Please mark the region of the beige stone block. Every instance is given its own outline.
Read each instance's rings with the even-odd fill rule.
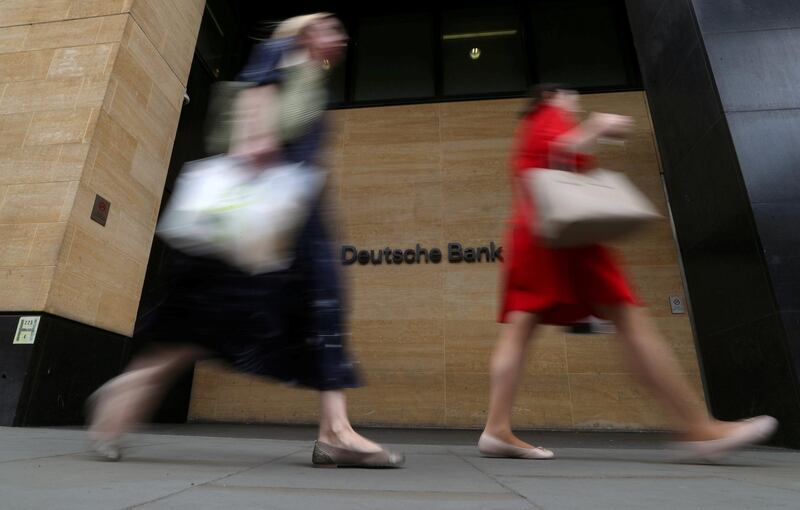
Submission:
[[[354,179],[363,184],[388,185],[410,183],[419,184],[427,182],[441,182],[440,153],[440,145],[435,142],[420,142],[418,143],[397,143],[369,146],[363,146],[356,144],[344,148],[341,157],[341,166],[345,171],[342,177],[344,186]]]
[[[55,269],[51,267],[25,267],[23,268],[0,268],[0,309],[7,311],[43,311]]]
[[[441,242],[443,229],[440,222],[431,222],[414,224],[401,222],[385,223],[372,223],[366,224],[355,221],[353,225],[348,218],[354,213],[343,207],[339,214],[342,229],[339,235],[340,241],[344,244],[354,245],[359,249],[382,249],[386,247],[407,248],[415,247],[416,243],[428,248],[434,247]]]
[[[397,185],[389,187],[369,184],[365,185],[352,184],[348,183],[343,186],[341,196],[343,203],[347,204],[347,225],[355,225],[365,223],[384,223],[409,222],[413,224],[426,223],[441,223],[443,212],[443,197],[442,186],[435,183],[429,183]]]
[[[0,104],[0,114],[43,111],[75,106],[81,89],[83,78],[78,77],[55,80],[8,83]]]
[[[115,53],[116,47],[115,43],[107,43],[85,46],[62,48],[55,51],[47,76],[49,79],[106,74],[107,67],[112,57]]]
[[[0,114],[0,145],[4,150],[2,160],[9,156],[5,151],[17,147],[22,147],[33,116],[33,113],[17,113],[15,114]]]
[[[135,96],[137,100],[145,104],[153,86],[153,81],[146,70],[133,56],[129,49],[123,46],[120,50],[114,65],[113,74],[114,78],[123,84]],[[136,27],[135,23],[131,22],[131,26]]]
[[[134,0],[131,6],[131,15],[141,29],[159,50],[161,50],[168,30],[168,19],[162,15],[164,6],[159,2],[151,0]]]
[[[197,10],[198,2],[194,1],[194,11],[190,12],[176,9],[177,14],[188,14],[193,15],[193,19],[187,19],[182,23],[179,31],[170,32],[164,43],[163,54],[165,59],[175,71],[175,74],[182,83],[186,83],[191,69],[191,65],[192,57],[196,43],[201,22],[203,5]],[[200,17],[195,16],[199,13]]]
[[[64,19],[69,11],[70,0],[7,0],[3,2],[2,10],[0,10],[0,27],[25,24],[42,23]]]
[[[0,224],[0,261],[0,267],[16,267],[25,266],[33,244],[37,228],[37,224]]]
[[[683,371],[688,374],[699,374],[699,361],[696,349],[695,339],[691,324],[687,315],[674,315],[667,317],[660,317],[654,318],[655,325],[658,331],[665,339],[680,364]]]
[[[116,86],[113,97],[106,112],[129,133],[153,155],[159,158],[166,160],[168,152],[171,147],[171,138],[177,125],[178,112],[170,112],[175,115],[174,121],[167,124],[161,123],[154,118],[156,114],[144,103],[136,97],[135,93],[119,82]],[[167,113],[161,113],[162,118]]]
[[[4,27],[0,28],[0,54],[4,53],[21,51],[24,47],[24,43],[30,30],[30,25],[22,25],[18,26]]]
[[[88,149],[88,144],[69,144],[66,145],[28,146],[8,150],[0,160],[0,184],[22,184],[73,181],[80,180]]]
[[[634,266],[649,265],[676,265],[678,261],[677,249],[671,228],[666,222],[659,222],[637,233],[633,237],[609,244],[616,249],[626,265]]]
[[[87,160],[88,154],[90,147],[90,143],[82,143],[78,144],[68,144],[60,146],[60,152],[58,162],[51,175],[53,181],[76,180],[80,179]]]
[[[163,194],[168,168],[168,163],[160,160],[144,150],[136,150],[133,156],[130,171],[130,175],[133,180],[142,186],[154,196],[159,197]]]
[[[84,78],[82,87],[76,101],[76,107],[93,107],[98,108],[104,105],[107,96],[110,95],[110,74],[89,76]]]
[[[103,291],[99,302],[97,316],[95,323],[97,327],[115,332],[127,336],[132,336],[140,299],[122,295],[113,291]]]
[[[446,205],[444,209],[444,221],[465,221],[491,219],[503,219],[507,216],[508,204],[511,200],[511,191],[506,180],[490,177],[467,180],[447,181],[443,182],[443,195],[442,199]]]
[[[498,270],[495,264],[463,262],[459,263],[450,263],[446,266],[444,295],[445,317],[450,320],[481,320],[492,321],[496,320],[498,309],[498,287],[497,280]]]
[[[624,352],[619,339],[612,335],[566,335],[566,341],[569,371],[570,374],[626,374],[631,372],[630,368],[625,361]]]
[[[418,320],[411,317],[405,321],[356,321],[352,323],[351,345],[356,359],[365,369],[373,372],[388,371],[405,371],[444,372],[444,327],[441,320]]]
[[[18,52],[12,53],[0,54],[0,69],[2,69],[2,76],[0,76],[0,83],[37,80],[42,80],[46,78],[54,52],[53,50],[44,50],[40,51]]]
[[[567,375],[527,375],[522,382],[513,411],[513,425],[518,428],[539,428],[543,427],[568,428],[572,423],[572,411]],[[485,424],[489,392],[489,374],[478,374],[467,372],[449,372],[447,376],[447,426],[480,427]]]
[[[91,108],[82,108],[78,109],[55,110],[36,112],[31,123],[25,143],[27,145],[79,144],[87,141],[91,136],[97,118],[98,110]]]
[[[579,428],[618,428],[639,430],[644,429],[667,429],[669,424],[664,412],[644,388],[639,385],[629,374],[570,374],[569,379],[572,397],[575,426]]]
[[[567,373],[568,362],[565,333],[561,327],[541,326],[536,329],[530,345],[526,361],[526,373],[530,375],[562,375]]]
[[[142,264],[146,267],[148,262],[154,235],[155,222],[144,224],[140,222],[124,210],[117,208],[114,220],[114,246]]]
[[[364,371],[366,386],[347,392],[351,418],[356,423],[362,425],[386,425],[390,424],[440,426],[445,425],[445,375],[440,371],[431,373],[418,371],[410,372],[398,372],[384,371],[372,372]]]
[[[51,146],[23,147],[7,150],[0,159],[0,184],[27,184],[52,182],[58,180],[77,180],[80,176],[79,170],[76,179],[54,179],[54,172],[59,166],[59,158],[63,147],[56,145]]]
[[[462,140],[510,139],[516,131],[518,119],[518,114],[521,109],[521,102],[517,100],[496,100],[492,101],[475,101],[464,104],[458,103],[444,103],[440,105],[441,137],[443,142]]]
[[[77,189],[77,182],[55,182],[51,183],[22,184],[9,186],[4,200],[0,206],[0,223],[48,223],[66,221]]]
[[[93,232],[86,232],[81,229],[76,229],[65,266],[65,270],[75,274],[99,283],[104,288],[134,299],[138,299],[141,288],[140,283],[144,274],[144,265],[125,254],[103,239],[104,235],[101,225],[97,225]]]
[[[93,191],[101,195],[112,202],[112,206],[116,205],[125,210],[132,216],[144,224],[150,224],[155,221],[160,203],[159,198],[154,196],[145,188],[133,180],[127,172],[130,167],[130,162],[122,159],[110,151],[100,149],[94,166],[92,170],[89,186]]]
[[[52,48],[62,48],[95,44],[103,21],[102,17],[89,18],[33,24],[25,41],[25,49],[34,50]]]
[[[131,18],[129,14],[121,14],[119,15],[101,17],[101,24],[94,42],[98,44],[112,42],[120,42],[123,38],[125,27]],[[123,12],[129,11],[129,7],[124,7]]]
[[[444,307],[439,290],[426,287],[416,288],[393,289],[388,287],[376,287],[362,290],[357,284],[353,289],[349,298],[352,308],[352,320],[405,320],[412,316],[417,320],[431,320],[440,319],[444,311]]]
[[[93,148],[105,151],[112,155],[116,159],[121,159],[129,162],[133,160],[136,152],[139,145],[137,140],[127,129],[126,125],[115,120],[104,111],[101,111],[98,117],[97,125],[95,129],[95,135],[93,139]]]
[[[89,324],[95,324],[103,288],[95,281],[87,276],[78,274],[60,267],[53,281],[47,302],[46,311],[56,315]]]
[[[128,0],[71,0],[67,15],[68,18],[84,18],[119,14],[129,9]]]
[[[493,321],[479,320],[445,320],[444,324],[445,336],[445,350],[446,368],[448,372],[460,372],[489,373],[489,360],[498,338],[500,331],[500,325]]]
[[[318,423],[318,396],[316,392],[294,387],[288,387],[247,375],[233,372],[217,362],[200,362],[195,368],[189,421],[240,421],[282,423]],[[207,400],[203,406],[196,406],[195,401],[201,399]]]
[[[67,222],[59,222],[57,223],[37,224],[33,243],[25,265],[32,267],[39,266],[55,266],[62,250],[66,232]]]
[[[438,143],[440,139],[440,132],[438,111],[439,105],[431,104],[397,107],[366,108],[355,110],[346,117],[344,143],[363,146],[420,143]]]
[[[443,141],[441,146],[443,178],[447,180],[464,180],[493,178],[509,187],[510,179],[510,173],[508,161],[511,141],[508,137],[499,139],[475,139],[452,141]]]
[[[646,126],[647,124],[648,112],[645,100],[645,93],[641,91],[631,91],[629,92],[601,93],[591,94],[584,94],[581,99],[585,110],[590,111],[597,111],[630,116]]]
[[[502,246],[505,239],[505,234],[507,223],[508,212],[506,209],[506,214],[493,218],[471,219],[455,220],[451,219],[445,222],[442,228],[443,232],[443,239],[451,241],[466,241],[470,240],[479,241],[483,243],[494,241],[496,245]]]
[[[191,58],[199,29],[204,3],[196,0],[182,2],[178,4],[151,0],[136,0],[131,7],[131,13],[138,24],[163,56],[182,83],[186,83],[191,65]]]

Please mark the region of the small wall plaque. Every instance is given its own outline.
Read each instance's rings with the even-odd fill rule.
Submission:
[[[14,339],[12,344],[34,344],[34,343],[40,320],[40,316],[24,316],[19,319],[18,325]]]
[[[91,214],[91,219],[103,226],[107,225],[106,224],[111,204],[110,202],[99,195],[96,195],[94,205]]]
[[[670,296],[669,300],[672,314],[681,314],[685,313],[685,308],[684,303],[682,297],[678,296]]]

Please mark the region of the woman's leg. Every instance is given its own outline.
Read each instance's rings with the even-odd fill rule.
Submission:
[[[318,440],[336,447],[362,452],[376,452],[382,450],[381,446],[363,437],[354,430],[349,420],[345,392],[340,390],[320,392],[320,422]]]
[[[602,316],[614,322],[624,346],[628,360],[640,381],[652,391],[654,395],[674,417],[684,440],[691,441],[699,441],[719,438],[728,435],[738,424],[714,420],[707,411],[701,400],[691,389],[677,360],[665,340],[661,337],[652,321],[643,309],[625,304],[616,306],[596,306],[595,310]]]
[[[203,351],[194,347],[176,347],[149,352],[134,359],[123,374],[109,381],[97,391],[92,413],[89,434],[91,439],[101,441],[113,441],[150,417],[177,376],[203,355]]]
[[[513,404],[518,387],[523,377],[526,354],[531,337],[538,322],[538,316],[534,314],[525,312],[511,312],[508,317],[509,323],[505,327],[501,334],[492,356],[490,370],[490,400],[485,433],[505,442],[521,448],[531,448],[532,446],[513,435],[511,423]]]

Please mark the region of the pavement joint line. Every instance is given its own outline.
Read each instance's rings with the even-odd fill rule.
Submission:
[[[544,474],[526,475],[502,474],[497,476],[505,479],[510,478],[558,480],[562,479],[569,480],[666,480],[720,480],[729,478],[723,476],[707,475],[692,476],[688,475],[607,475],[550,475]]]
[[[0,461],[0,465],[17,462],[22,462],[58,458],[79,455],[88,455],[92,453],[92,448],[87,448],[85,445],[79,450],[67,453],[54,455],[47,455],[35,457],[12,459]],[[131,450],[155,446],[162,446],[172,444],[181,444],[174,442],[157,442],[159,443],[138,444],[130,446],[122,446],[122,450]],[[82,441],[78,439],[71,439],[68,441]],[[81,440],[85,443],[86,439]]]
[[[321,494],[336,495],[365,495],[374,496],[379,495],[397,498],[408,497],[434,497],[429,499],[463,500],[472,501],[476,499],[490,500],[505,499],[518,499],[517,493],[501,492],[492,493],[488,492],[454,491],[427,491],[391,489],[355,489],[311,487],[265,486],[229,485],[213,483],[203,485],[200,489],[215,489],[246,490],[262,492],[282,492],[288,494],[313,492]]]
[[[36,457],[13,459],[8,460],[0,461],[0,465],[13,463],[16,462],[23,462],[57,458],[66,457],[82,454],[88,453],[89,451],[85,449],[83,449],[76,451],[62,454],[54,455],[47,455]]]
[[[791,492],[795,492],[800,493],[800,488],[784,487],[776,485],[766,483],[762,482],[757,482],[749,480],[745,480],[734,478],[727,476],[721,476],[720,479],[732,481],[738,483],[746,483],[762,487],[775,489],[786,490]]]
[[[164,496],[123,508],[123,510],[131,510],[155,503],[178,495],[193,489],[202,488],[211,484],[215,484],[220,481],[243,473],[269,465],[301,452],[306,449],[298,449],[279,457],[274,458],[266,462],[245,468],[205,482],[196,485],[192,485],[183,489]]]
[[[526,502],[532,510],[545,510],[545,509],[511,487],[501,481],[495,476],[492,474],[482,470],[467,458],[452,450],[451,454],[455,456],[467,464],[480,473],[492,480],[507,491],[515,495],[520,499]]]

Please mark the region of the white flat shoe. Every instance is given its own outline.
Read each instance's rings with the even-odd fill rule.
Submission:
[[[116,462],[121,460],[122,456],[121,448],[118,441],[114,440],[96,440],[91,442],[91,449],[94,455],[97,459],[112,462]]]
[[[510,458],[527,459],[544,460],[554,458],[554,453],[550,450],[541,447],[527,448],[523,448],[515,446],[500,440],[483,432],[478,443],[478,448],[481,454],[486,457],[501,458]]]
[[[674,446],[678,451],[677,455],[679,460],[686,461],[709,459],[716,458],[723,454],[765,441],[776,431],[779,422],[771,416],[759,416],[740,421],[742,425],[729,436],[713,440],[676,442]]]

